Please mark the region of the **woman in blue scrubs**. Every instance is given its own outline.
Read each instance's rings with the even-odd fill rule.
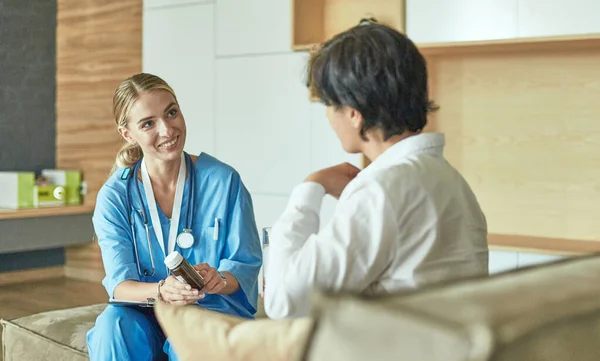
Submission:
[[[173,90],[159,77],[149,74],[137,74],[121,83],[114,94],[113,111],[119,132],[126,142],[119,152],[110,177],[98,193],[93,219],[106,273],[103,283],[110,297],[118,300],[145,301],[149,298],[160,299],[164,302],[183,305],[196,303],[203,308],[252,319],[257,309],[257,279],[262,260],[260,243],[253,212],[252,199],[235,169],[204,153],[196,156],[184,152],[186,137],[185,121]],[[150,309],[127,306],[108,305],[87,335],[90,360],[178,360]],[[204,279],[205,285],[202,290],[191,289],[168,272],[163,259],[173,251],[177,251],[194,266]]]

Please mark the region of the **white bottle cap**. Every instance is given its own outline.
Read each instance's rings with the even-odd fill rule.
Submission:
[[[165,259],[164,262],[167,267],[172,270],[173,269],[179,266],[183,260],[183,258],[181,254],[177,251],[174,251],[168,255]]]

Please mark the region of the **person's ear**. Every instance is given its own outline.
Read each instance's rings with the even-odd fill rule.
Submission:
[[[348,110],[348,117],[350,120],[351,125],[357,130],[359,130],[362,128],[364,120],[361,113],[357,110],[353,108],[349,107]]]
[[[123,126],[119,126],[118,129],[118,131],[120,134],[125,140],[126,141],[131,144],[136,144],[135,140],[131,137],[131,133],[130,132],[127,128]]]

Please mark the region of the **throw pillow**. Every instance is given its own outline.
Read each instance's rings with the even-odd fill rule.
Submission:
[[[186,306],[173,306],[161,302],[155,305],[155,313],[161,326],[181,361],[195,360],[250,361],[288,361],[301,360],[308,337],[312,330],[313,320],[308,318],[276,320],[268,319],[251,320],[207,310],[194,305]]]

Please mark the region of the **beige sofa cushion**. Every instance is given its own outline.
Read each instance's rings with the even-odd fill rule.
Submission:
[[[346,361],[370,359],[379,360],[405,359],[409,360],[448,361],[463,360],[526,361],[570,360],[587,361],[600,360],[600,270],[600,257],[596,255],[556,262],[548,265],[487,277],[476,278],[427,288],[420,291],[378,298],[364,298],[346,295],[318,295],[313,305],[313,316],[315,320],[315,330],[309,342],[308,360],[342,360]]]
[[[36,361],[40,360],[59,361],[79,361],[88,360],[86,337],[87,333],[93,326],[98,316],[105,308],[106,304],[81,307],[42,313],[9,321],[1,319],[3,334],[2,338],[4,361]],[[263,302],[259,300],[255,317],[260,318],[266,317]]]
[[[160,303],[155,306],[155,312],[158,320],[181,361],[196,360],[210,360],[231,361],[238,360],[251,361],[300,360],[307,339],[313,323],[309,318],[292,320],[273,320],[266,318],[249,320],[203,309],[197,306],[174,306]]]
[[[86,338],[87,331],[92,328],[98,315],[105,309],[105,304],[104,304],[47,312],[25,317],[10,321],[2,320],[3,332],[3,349],[4,361],[37,361],[41,360],[52,361],[78,361],[88,360]]]

